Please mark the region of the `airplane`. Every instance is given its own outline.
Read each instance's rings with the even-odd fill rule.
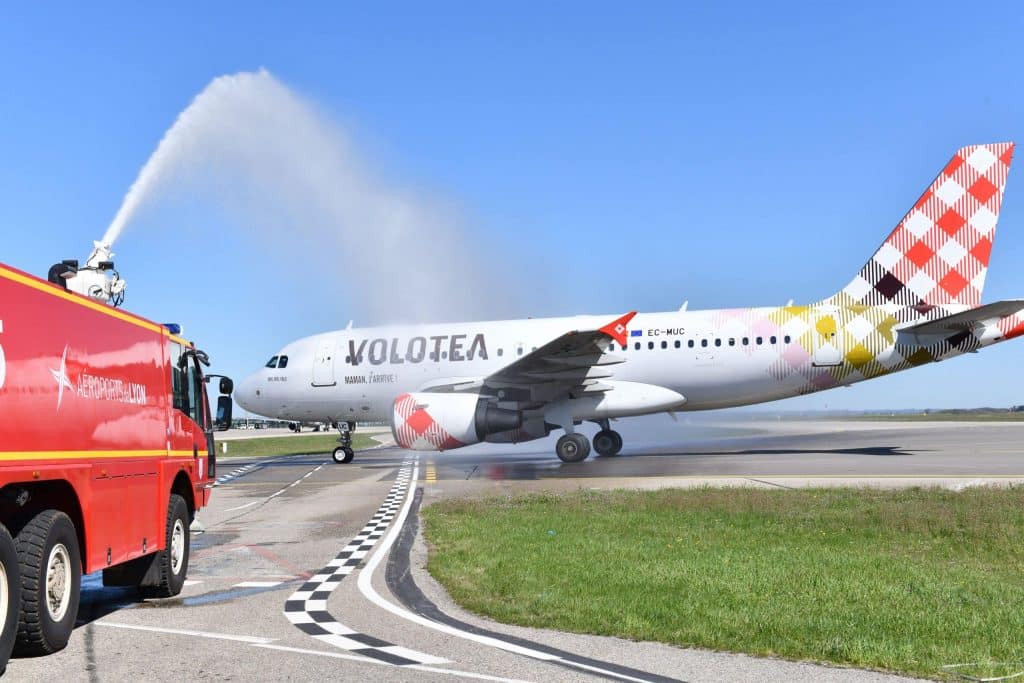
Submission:
[[[837,294],[808,305],[691,311],[686,304],[672,312],[514,320],[347,329],[304,337],[285,346],[236,390],[236,401],[249,412],[285,420],[331,422],[342,432],[333,460],[344,463],[352,461],[351,434],[357,421],[389,422],[397,445],[407,449],[445,451],[480,442],[519,443],[547,437],[553,430],[563,430],[554,451],[566,464],[584,461],[592,448],[601,456],[617,456],[624,443],[609,421],[630,416],[726,408],[777,400],[847,385],[968,353],[1024,334],[1024,299],[981,305],[981,297],[1014,143],[970,145],[959,149],[862,269]],[[601,426],[591,441],[575,429],[586,420]]]

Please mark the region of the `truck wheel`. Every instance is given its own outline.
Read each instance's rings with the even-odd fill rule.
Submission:
[[[160,551],[156,560],[158,568],[158,585],[140,588],[144,597],[165,598],[177,595],[183,588],[188,568],[190,544],[188,508],[184,499],[179,494],[171,494],[169,500],[165,536],[165,549]]]
[[[73,524],[65,513],[55,510],[46,510],[39,513],[18,533],[15,542],[21,576],[20,616],[14,652],[19,655],[36,655],[49,654],[64,648],[69,640],[77,615],[80,595],[81,563],[77,534]]]
[[[17,592],[11,593],[20,587],[20,573],[18,559],[13,539],[4,526],[0,524],[0,675],[4,671],[15,642],[17,631],[20,602]]]

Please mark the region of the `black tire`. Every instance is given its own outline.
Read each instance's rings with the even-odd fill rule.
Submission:
[[[563,435],[556,443],[556,453],[563,462],[570,463],[576,463],[581,462],[586,459],[590,452],[590,444],[586,437],[579,434]]]
[[[14,646],[18,628],[18,621],[20,606],[20,569],[14,541],[5,527],[0,524],[0,621],[0,670],[0,675],[4,671]]]
[[[616,431],[609,430],[601,430],[595,434],[592,440],[594,450],[601,456],[614,456],[618,454],[622,446],[622,440]]]
[[[189,519],[188,507],[185,501],[180,495],[171,493],[169,500],[165,530],[165,548],[157,554],[156,562],[158,574],[157,585],[141,587],[140,591],[145,598],[167,598],[180,594],[187,575],[190,548]]]
[[[354,450],[346,446],[339,447],[334,450],[332,457],[335,463],[342,464],[350,463],[354,457]]]
[[[14,653],[21,656],[32,656],[49,654],[65,648],[73,629],[79,606],[82,567],[78,539],[74,525],[65,513],[55,510],[46,510],[37,514],[17,535],[15,542],[21,576],[20,615]]]

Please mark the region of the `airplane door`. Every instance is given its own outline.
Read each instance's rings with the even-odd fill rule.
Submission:
[[[336,385],[334,370],[335,345],[333,340],[321,340],[318,344],[313,364],[313,369],[312,386],[332,386]]]
[[[817,310],[813,336],[814,344],[812,362],[813,366],[836,366],[841,364],[843,359],[843,347],[841,330],[839,326],[839,316],[836,307],[822,307]]]

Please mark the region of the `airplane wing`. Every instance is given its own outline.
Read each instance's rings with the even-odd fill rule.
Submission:
[[[1008,300],[985,305],[959,313],[954,314],[937,319],[898,329],[899,334],[911,334],[919,336],[942,335],[948,335],[971,330],[989,321],[996,321],[1024,310],[1024,300]]]
[[[634,310],[598,329],[569,331],[521,357],[487,377],[438,382],[422,387],[422,391],[454,392],[491,390],[504,400],[543,403],[573,392],[583,393],[605,391],[608,387],[601,384],[599,380],[613,375],[607,367],[624,362],[625,358],[607,353],[610,341],[626,346],[629,321],[637,314]]]

